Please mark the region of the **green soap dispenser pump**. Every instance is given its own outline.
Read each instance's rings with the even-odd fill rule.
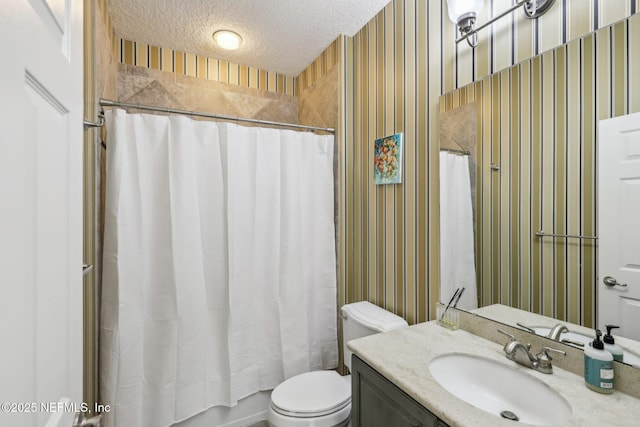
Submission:
[[[601,340],[602,332],[596,328],[596,337],[592,343],[584,348],[584,373],[585,383],[588,388],[594,391],[605,394],[609,394],[613,392],[613,381],[614,377],[613,364],[613,355],[604,349],[604,344]]]
[[[614,361],[618,361],[623,362],[623,358],[624,352],[621,346],[615,344],[614,338],[611,334],[611,330],[615,328],[619,328],[619,326],[611,325],[605,325],[606,331],[607,331],[603,338],[604,344],[604,349],[609,352],[613,355]]]

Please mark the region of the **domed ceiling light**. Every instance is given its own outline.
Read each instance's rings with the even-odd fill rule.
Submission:
[[[213,39],[218,45],[220,47],[227,50],[234,50],[238,48],[242,42],[242,37],[238,34],[232,31],[228,30],[220,30],[213,33]]]

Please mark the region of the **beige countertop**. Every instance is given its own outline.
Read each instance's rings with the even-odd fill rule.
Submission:
[[[425,407],[452,427],[461,426],[515,426],[514,422],[500,418],[477,408],[455,397],[438,384],[429,372],[429,363],[435,356],[453,352],[472,354],[495,360],[522,370],[526,373],[543,381],[566,398],[572,408],[572,418],[563,425],[568,426],[625,426],[637,425],[640,418],[640,400],[618,391],[608,395],[599,394],[586,388],[582,377],[556,367],[550,376],[516,364],[505,357],[502,346],[462,330],[450,331],[432,321],[381,334],[377,334],[351,341],[348,346],[355,354]]]

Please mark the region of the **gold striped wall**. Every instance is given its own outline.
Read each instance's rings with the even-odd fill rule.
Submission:
[[[394,0],[352,38],[345,38],[345,130],[345,147],[341,157],[341,193],[347,196],[341,199],[340,278],[341,285],[339,303],[368,300],[405,317],[410,324],[428,320],[438,298],[439,255],[438,178],[438,104],[441,93],[441,51],[440,22],[442,10],[440,2],[417,0]],[[404,165],[402,185],[374,186],[372,171],[373,158],[372,147],[375,139],[399,132],[404,132]]]
[[[443,38],[443,85],[445,93],[505,69],[600,29],[622,20],[640,11],[640,2],[636,0],[557,0],[551,9],[544,15],[537,19],[532,20],[524,18],[521,9],[506,16],[478,33],[479,43],[475,50],[470,48],[465,42],[455,45],[456,28],[447,16],[446,0],[442,0],[443,4],[442,26]],[[479,26],[506,10],[509,2],[497,0],[486,0],[484,8],[478,19]]]
[[[295,78],[295,94],[301,94],[302,91],[310,87],[316,82],[322,79],[322,77],[334,68],[338,64],[341,62],[341,49],[342,37],[338,37],[304,70]]]
[[[294,77],[220,60],[171,49],[154,46],[139,42],[118,38],[117,43],[117,56],[121,63],[174,73],[218,82],[287,95],[295,95],[295,86]]]
[[[640,14],[627,19],[449,93],[441,97],[441,112],[475,101],[478,106],[477,212],[480,247],[476,249],[481,304],[502,303],[575,323],[594,326],[596,306],[597,249],[592,240],[538,238],[532,234],[540,229],[561,234],[597,235],[596,149],[598,120],[640,111]],[[500,172],[493,172],[488,165],[493,162],[500,166]]]

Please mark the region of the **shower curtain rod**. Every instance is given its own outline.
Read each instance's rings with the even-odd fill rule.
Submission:
[[[441,148],[440,151],[444,151],[454,153],[454,154],[469,155],[471,154],[470,151],[465,150],[461,150],[445,148]]]
[[[105,107],[115,107],[132,108],[142,110],[161,112],[167,113],[187,115],[225,120],[246,122],[251,123],[277,126],[316,131],[321,131],[335,134],[335,129],[295,124],[286,123],[264,120],[245,118],[208,113],[193,111],[180,110],[176,109],[137,104],[122,102],[118,102],[101,98],[99,102],[100,106]]]

